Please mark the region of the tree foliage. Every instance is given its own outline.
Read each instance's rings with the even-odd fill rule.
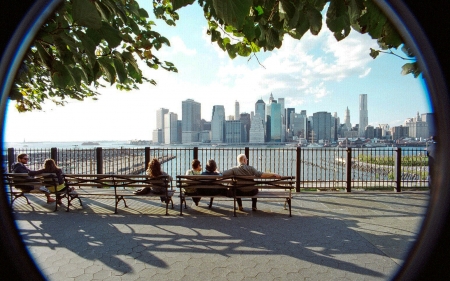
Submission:
[[[208,33],[213,41],[232,58],[238,56],[248,56],[261,50],[268,51],[281,47],[285,34],[299,40],[307,31],[316,36],[322,28],[323,14],[328,29],[333,33],[336,40],[340,41],[347,37],[352,29],[362,34],[367,34],[377,40],[380,50],[371,49],[368,53],[375,59],[381,52],[393,54],[391,50],[399,48],[404,42],[395,29],[378,7],[372,0],[198,0],[198,4],[202,7],[209,26]],[[195,0],[172,0],[159,3],[175,11],[185,6],[193,4]],[[402,69],[402,74],[412,73],[416,77],[421,73],[416,62],[405,64]],[[403,48],[408,60],[414,60],[414,56],[407,47]]]
[[[10,94],[10,99],[15,100],[18,111],[40,110],[43,101],[50,100],[57,104],[63,105],[69,98],[80,100],[98,95],[97,89],[105,82],[124,90],[130,90],[145,82],[156,84],[154,80],[143,76],[137,60],[142,60],[149,68],[178,72],[172,63],[160,60],[152,53],[165,45],[170,46],[169,41],[151,28],[155,23],[149,19],[148,12],[141,8],[135,0],[66,0],[61,8],[42,27],[27,54],[15,80],[15,86]],[[375,58],[382,52],[392,53],[390,49],[396,49],[403,45],[403,40],[386,17],[371,0],[196,0],[203,10],[208,24],[208,33],[213,41],[232,58],[239,56],[249,56],[260,51],[271,51],[282,46],[283,38],[287,35],[300,40],[307,31],[316,36],[321,30],[324,15],[327,27],[338,41],[347,37],[352,29],[363,34],[367,33],[378,42],[380,50],[371,49],[369,55]],[[176,11],[195,2],[195,0],[153,0],[153,16],[164,21],[169,25],[174,25],[179,16]],[[402,74],[412,73],[416,77],[421,73],[416,62],[403,65]],[[415,58],[407,47],[403,46],[404,53],[411,59]]]
[[[41,104],[48,99],[62,106],[68,98],[80,100],[98,95],[97,89],[105,83],[116,84],[117,88],[124,90],[130,90],[145,82],[156,84],[154,80],[144,77],[136,59],[142,60],[149,67],[155,69],[162,68],[169,71],[178,72],[172,63],[165,61],[161,61],[153,54],[152,50],[158,50],[164,45],[170,46],[169,40],[151,29],[155,22],[150,21],[147,11],[139,7],[138,2],[131,0],[67,0],[61,8],[45,24],[40,30],[33,44],[30,48],[18,73],[10,98],[16,101],[16,106],[19,111],[26,111],[36,109],[41,109]],[[174,13],[166,22],[173,25],[173,19],[177,17]]]

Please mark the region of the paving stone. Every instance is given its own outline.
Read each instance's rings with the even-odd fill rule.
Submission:
[[[164,216],[164,209],[147,200],[129,202],[130,210],[121,209],[119,214],[112,215],[112,201],[89,199],[85,207],[67,212],[54,212],[49,208],[37,211],[15,202],[17,224],[26,245],[47,280],[202,280],[206,278],[220,280],[385,280],[398,269],[407,251],[414,241],[428,203],[428,193],[397,194],[357,193],[305,193],[293,195],[293,217],[289,218],[281,207],[282,202],[258,201],[259,212],[242,212],[235,218],[230,210],[233,201],[219,200],[213,204],[218,207],[210,210],[204,206],[186,209],[186,216],[179,217],[176,210],[169,216]],[[244,206],[251,204],[247,199]]]

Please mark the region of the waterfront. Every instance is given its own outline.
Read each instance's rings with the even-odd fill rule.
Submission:
[[[191,159],[198,158],[203,164],[209,159],[215,159],[221,172],[236,165],[236,156],[242,153],[247,154],[250,165],[263,172],[273,172],[287,176],[295,176],[297,180],[297,188],[309,188],[313,187],[329,189],[344,189],[350,186],[360,188],[376,186],[391,189],[400,185],[414,187],[427,187],[428,168],[426,163],[420,166],[410,166],[398,167],[394,165],[396,158],[400,161],[406,157],[425,158],[425,152],[423,147],[398,148],[387,147],[346,149],[342,148],[299,148],[284,146],[259,145],[250,147],[240,146],[201,146],[197,147],[187,146],[165,146],[143,147],[128,144],[124,141],[116,141],[104,142],[98,141],[101,147],[77,146],[75,142],[65,143],[31,143],[25,147],[14,147],[4,152],[8,161],[4,165],[8,167],[19,153],[26,153],[30,155],[29,167],[33,170],[40,169],[45,158],[52,158],[57,160],[58,164],[66,173],[105,174],[139,174],[145,171],[146,164],[153,157],[165,160],[162,167],[175,180],[177,175],[183,175],[190,167]],[[371,158],[383,157],[389,160],[389,164],[374,163],[370,164],[359,161],[361,156],[367,156]],[[400,179],[395,178],[397,168],[400,172]],[[9,143],[8,146],[17,144]]]

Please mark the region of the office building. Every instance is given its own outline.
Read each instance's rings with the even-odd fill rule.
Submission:
[[[352,127],[350,120],[350,111],[347,106],[345,112],[344,119],[344,123],[347,128],[348,132],[349,131],[353,128]]]
[[[235,101],[235,111],[234,120],[239,120],[240,116],[240,111],[239,102],[237,101]]]
[[[249,142],[252,143],[264,143],[265,141],[264,123],[263,119],[260,115],[259,113],[255,113],[255,114],[251,121],[251,124],[249,132]]]
[[[186,99],[188,100],[182,101],[182,136],[187,137],[181,141],[184,143],[191,143],[193,140],[196,141],[194,136],[199,134],[197,133],[201,131],[201,104],[191,99]]]
[[[251,123],[251,118],[250,114],[246,113],[241,113],[239,119],[241,122],[243,127],[244,133],[242,137],[242,142],[244,143],[248,143],[249,141],[249,134]]]
[[[333,124],[332,125],[332,120],[331,113],[325,112],[317,112],[313,114],[313,120],[312,125],[313,129],[312,131],[311,142],[324,142],[331,141],[332,139],[331,132]]]
[[[178,116],[176,113],[171,112],[164,114],[164,136],[165,140],[164,143],[167,144],[174,144],[179,143]]]
[[[415,118],[408,118],[405,122],[405,127],[409,127],[409,137],[414,138],[421,139],[425,139],[430,137],[431,135],[429,131],[428,124],[428,122],[426,122],[422,121],[422,117],[418,114],[420,113],[418,111],[417,114]]]
[[[365,129],[368,124],[368,109],[367,94],[360,94],[359,99],[359,135],[360,137],[364,137],[365,135]]]
[[[307,133],[307,116],[303,114],[299,113],[291,112],[290,117],[291,122],[290,123],[290,132],[291,130],[293,136],[295,136],[299,138],[307,138],[308,134]]]
[[[217,143],[221,143],[224,142],[225,138],[225,110],[223,105],[214,105],[213,108],[211,122],[211,142]]]
[[[282,134],[282,122],[281,105],[276,102],[278,101],[273,100],[270,104],[270,141],[273,142],[281,142],[283,137]]]
[[[161,108],[156,111],[156,136],[154,130],[153,137],[153,142],[159,143],[163,143],[165,142],[164,137],[164,115],[168,113],[169,111],[170,110],[163,108]],[[160,132],[157,131],[160,130]],[[157,137],[157,139],[154,138]]]
[[[225,142],[228,143],[240,143],[242,142],[243,128],[242,124],[240,120],[228,120],[226,121],[225,122]]]

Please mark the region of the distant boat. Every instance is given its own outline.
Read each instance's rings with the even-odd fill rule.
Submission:
[[[99,143],[97,142],[84,142],[80,145],[99,145]]]

